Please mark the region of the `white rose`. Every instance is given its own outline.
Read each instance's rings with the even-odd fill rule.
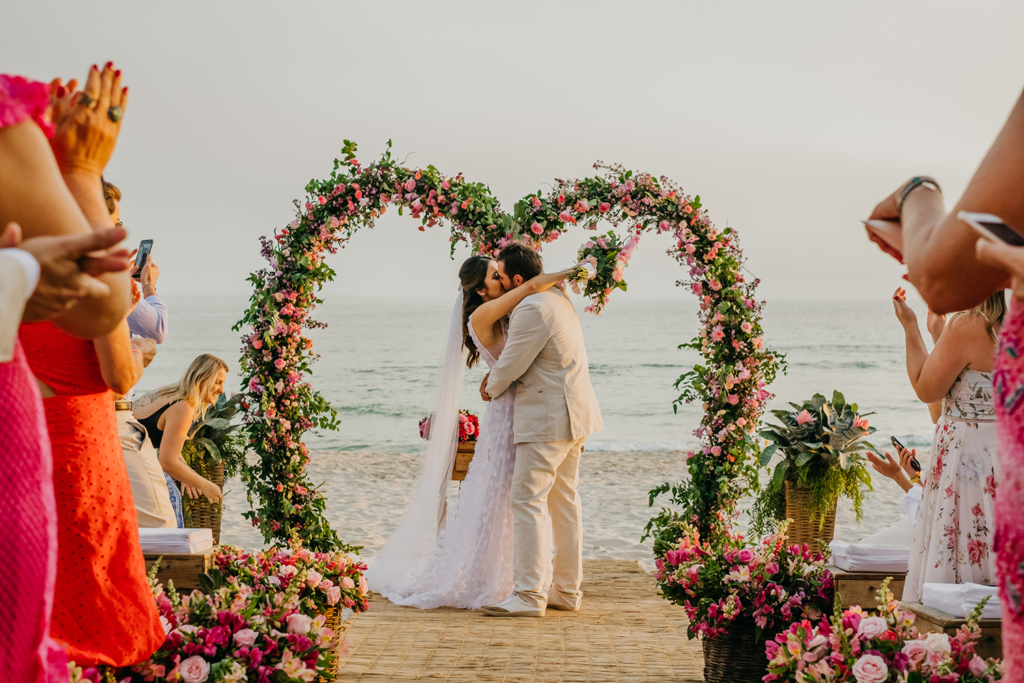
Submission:
[[[865,639],[873,639],[877,638],[886,632],[887,628],[887,624],[884,618],[877,616],[862,618],[857,630],[857,635]]]
[[[252,647],[258,634],[254,630],[247,628],[238,630],[233,636],[233,639],[236,645],[241,646]]]
[[[595,266],[589,262],[585,262],[581,264],[585,272],[587,280],[591,280],[595,278],[597,274],[597,270]]]
[[[887,666],[883,658],[879,656],[870,654],[866,654],[856,661],[852,669],[855,679],[857,683],[885,683],[888,677],[888,671]]]
[[[944,633],[928,633],[924,640],[925,644],[932,653],[941,654],[947,654],[951,652],[951,648],[948,635]]]
[[[179,672],[184,683],[202,683],[206,681],[209,676],[211,668],[209,663],[197,654],[181,662],[179,666]]]

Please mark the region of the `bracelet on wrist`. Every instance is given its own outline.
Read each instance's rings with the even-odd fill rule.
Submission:
[[[919,484],[921,481],[921,474],[919,473],[909,480],[911,484],[912,485]]]
[[[915,190],[921,187],[927,188],[936,192],[942,197],[942,191],[937,182],[930,178],[926,177],[913,177],[904,188],[901,193],[897,203],[897,214],[901,219],[903,206],[908,196]]]

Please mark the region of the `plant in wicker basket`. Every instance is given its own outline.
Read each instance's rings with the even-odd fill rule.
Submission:
[[[680,523],[676,530],[680,534],[675,543],[656,542],[656,577],[661,595],[685,609],[689,620],[688,636],[703,638],[706,681],[760,681],[766,672],[766,661],[758,642],[788,628],[791,623],[803,619],[816,620],[829,610],[834,596],[833,577],[825,567],[826,557],[811,552],[807,545],[787,545],[786,524],[781,524],[776,532],[757,544],[749,542],[740,533],[715,534],[710,542],[702,540],[694,527]]]
[[[205,478],[223,488],[224,481],[244,472],[246,447],[245,437],[240,433],[241,423],[231,425],[231,421],[240,411],[241,395],[229,398],[222,394],[214,405],[209,407],[201,420],[193,424],[189,431],[188,438],[182,448],[182,455],[188,465]],[[188,496],[183,496],[183,510],[186,528],[210,528],[214,530],[215,540],[219,543],[221,506],[202,497],[193,500]]]
[[[760,491],[751,514],[751,528],[753,533],[763,533],[776,522],[789,517],[797,522],[790,530],[792,539],[810,543],[814,538],[832,539],[836,502],[843,496],[850,498],[859,523],[863,513],[863,491],[871,489],[871,479],[863,453],[875,447],[863,439],[876,430],[868,425],[866,416],[873,413],[859,414],[857,403],[847,403],[842,393],[835,391],[831,403],[820,394],[801,404],[789,403],[793,410],[772,410],[779,424],[769,424],[759,434],[771,443],[761,452],[760,465],[768,467],[774,454],[780,455],[769,484]],[[798,495],[804,500],[794,505],[794,500]]]

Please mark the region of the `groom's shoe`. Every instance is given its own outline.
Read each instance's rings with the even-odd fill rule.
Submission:
[[[560,611],[579,612],[579,606],[574,606],[567,601],[563,596],[556,592],[552,591],[548,596],[547,604],[547,608]]]
[[[503,601],[495,605],[483,606],[479,609],[487,616],[502,617],[543,617],[545,614],[545,607],[535,607],[528,604],[514,592]]]

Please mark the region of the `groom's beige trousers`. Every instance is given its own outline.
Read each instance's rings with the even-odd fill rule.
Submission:
[[[523,601],[537,608],[546,607],[548,594],[543,590],[548,566],[553,568],[551,592],[556,592],[571,606],[578,609],[582,598],[582,505],[577,491],[580,454],[587,437],[554,442],[518,443],[512,486],[512,500],[515,538],[514,567],[515,591]],[[553,541],[555,555],[552,566],[551,550]]]

